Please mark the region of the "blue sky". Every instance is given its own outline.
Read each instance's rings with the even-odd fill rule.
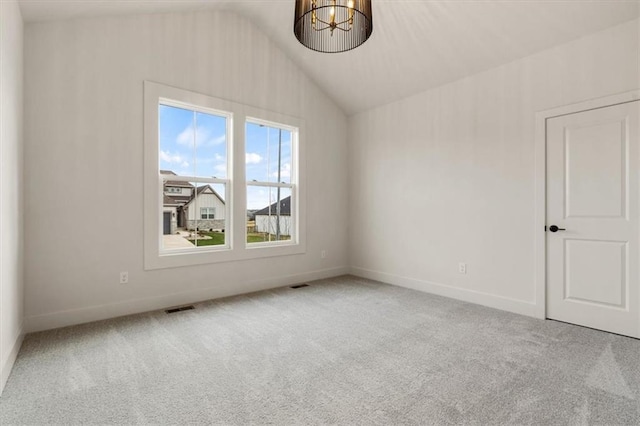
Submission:
[[[160,150],[159,154],[160,168],[164,170],[170,170],[179,175],[226,178],[227,173],[226,166],[227,151],[226,136],[226,118],[164,105],[159,105],[160,121]]]
[[[160,140],[159,161],[160,169],[172,171],[179,175],[207,177],[227,178],[226,117],[188,110],[166,105],[159,105],[160,122],[159,135]],[[245,160],[247,181],[255,181],[278,182],[278,158],[279,138],[281,143],[280,172],[280,182],[291,183],[291,147],[292,135],[290,131],[275,128],[251,123],[246,123],[246,147]],[[247,209],[261,209],[276,201],[276,191],[265,187],[248,187],[247,192]],[[290,195],[290,191],[281,191],[281,198]],[[220,194],[224,199],[224,190]]]

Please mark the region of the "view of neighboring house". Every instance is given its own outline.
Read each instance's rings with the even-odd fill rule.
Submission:
[[[277,202],[259,211],[255,212],[255,226],[256,232],[262,232],[272,234],[278,234],[284,236],[290,236],[292,231],[291,210],[291,196],[281,199],[279,211]],[[279,221],[278,220],[278,215],[280,216]]]
[[[167,170],[160,170],[161,174],[167,177],[163,185],[163,234],[175,234],[178,228],[185,228],[186,222],[183,207],[192,197],[194,192],[194,186],[188,182],[184,182],[171,180],[168,176],[176,176],[174,172]]]
[[[205,185],[196,188],[191,183],[173,180],[169,176],[177,174],[168,170],[160,170],[161,174],[167,176],[163,186],[163,235],[175,234],[178,229],[192,230],[196,229],[217,230],[224,230],[225,214],[225,202],[211,186]]]
[[[217,230],[224,231],[225,225],[225,213],[226,209],[225,202],[215,190],[209,185],[198,186],[196,192],[182,208],[186,221],[186,228],[191,231],[196,229],[213,231]]]

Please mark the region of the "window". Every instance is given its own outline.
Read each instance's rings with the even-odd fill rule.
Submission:
[[[201,207],[201,219],[205,220],[208,219],[215,219],[215,207]]]
[[[296,219],[295,200],[295,175],[293,142],[297,132],[295,128],[288,127],[254,119],[247,119],[245,134],[246,139],[245,148],[247,188],[247,208],[250,213],[247,225],[247,244],[287,242],[295,241]]]
[[[226,194],[229,183],[227,179],[228,162],[227,157],[230,113],[184,103],[169,99],[160,99],[158,107],[159,134],[158,139],[159,149],[158,162],[160,175],[163,181],[163,192],[171,194],[177,193],[182,194],[182,188],[176,185],[186,185],[189,190],[186,197],[163,199],[162,211],[169,207],[175,209],[176,220],[169,224],[163,223],[163,236],[160,240],[160,250],[168,252],[190,250],[194,249],[228,248],[225,214],[215,215],[216,207],[225,212],[227,208]]]
[[[304,151],[299,142],[302,132],[302,121],[292,117],[152,82],[144,82],[144,252],[145,269],[156,269],[304,253],[306,249],[305,234],[305,199],[302,164]]]

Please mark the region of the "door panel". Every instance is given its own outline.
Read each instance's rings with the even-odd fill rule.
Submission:
[[[587,302],[597,304],[622,308],[626,307],[625,296],[628,291],[628,281],[625,274],[626,266],[626,251],[627,244],[623,242],[614,242],[565,239],[565,292],[564,296],[566,300]]]
[[[639,137],[640,101],[626,103],[547,119],[547,226],[555,225],[566,230],[547,233],[547,317],[599,329],[640,338],[640,249],[639,169],[640,165]]]
[[[624,136],[627,120],[608,122],[578,128],[565,128],[567,188],[566,189],[566,217],[623,217],[623,203],[626,197],[624,184],[625,166],[628,160],[626,156],[626,141]],[[599,197],[593,197],[594,192]]]

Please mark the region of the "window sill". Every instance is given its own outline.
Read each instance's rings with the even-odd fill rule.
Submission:
[[[306,248],[302,243],[296,244],[273,244],[268,246],[261,244],[257,246],[252,245],[242,249],[229,249],[189,250],[169,252],[168,251],[145,254],[145,270],[151,270],[182,267],[228,262],[241,261],[263,258],[297,255],[306,253]]]

